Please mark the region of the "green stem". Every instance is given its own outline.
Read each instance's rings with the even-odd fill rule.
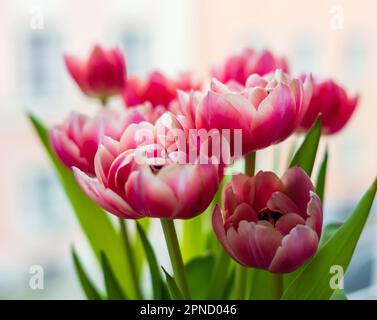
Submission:
[[[242,300],[246,298],[246,292],[248,280],[248,269],[240,265],[237,265],[235,283],[235,299],[239,300],[241,299]]]
[[[245,157],[245,174],[249,176],[253,176],[255,172],[256,153],[257,152],[249,152]]]
[[[106,97],[102,97],[104,98],[100,98],[100,100],[102,108],[105,108],[106,107],[108,102],[108,98]]]
[[[128,231],[126,225],[125,220],[119,218],[120,229],[121,235],[123,241],[126,257],[129,263],[130,273],[131,271],[131,276],[137,299],[142,299],[142,295],[138,280],[135,258],[131,246]]]
[[[280,300],[281,297],[283,293],[283,276],[278,274],[272,274],[272,282],[273,298],[276,300]]]
[[[290,143],[288,151],[288,154],[286,166],[288,168],[291,161],[295,153],[296,148],[298,141],[297,142],[297,137],[293,136]]]
[[[189,289],[182,257],[175,228],[173,220],[169,219],[160,219],[165,238],[174,274],[174,276],[181,291],[185,299],[190,299]]]

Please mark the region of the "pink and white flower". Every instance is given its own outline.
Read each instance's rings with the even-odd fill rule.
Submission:
[[[95,97],[105,102],[110,97],[121,93],[126,83],[126,68],[123,56],[119,49],[104,50],[103,48],[97,45],[92,50],[89,58],[85,60],[69,55],[65,56],[65,63],[68,70],[72,77],[80,88],[83,93],[91,97]]]
[[[308,176],[301,168],[295,167],[288,170],[280,180],[273,172],[260,172],[252,178],[241,174],[233,177],[232,181],[224,187],[222,198],[222,210],[217,205],[213,213],[213,228],[218,239],[228,254],[240,264],[249,267],[264,269],[274,273],[288,273],[293,271],[315,254],[321,235],[323,216],[321,203]]]

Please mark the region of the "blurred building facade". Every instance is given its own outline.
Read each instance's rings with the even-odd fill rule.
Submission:
[[[371,0],[364,7],[351,0],[305,2],[297,0],[278,1],[216,0],[84,0],[79,2],[70,0],[35,1],[1,0],[0,5],[0,60],[2,64],[0,76],[0,141],[2,153],[0,171],[0,297],[51,298],[80,298],[81,294],[77,285],[69,256],[70,245],[74,243],[86,250],[86,244],[57,180],[43,151],[26,118],[26,109],[34,112],[50,125],[59,121],[72,109],[92,113],[96,105],[82,96],[66,73],[63,62],[63,53],[86,54],[94,43],[120,47],[126,53],[128,73],[143,75],[156,68],[172,76],[189,69],[200,75],[205,75],[213,63],[220,62],[226,55],[248,45],[259,49],[267,47],[288,57],[293,73],[308,72],[333,77],[353,92],[361,92],[360,106],[347,128],[338,135],[325,140],[330,149],[329,177],[325,204],[327,220],[343,220],[377,174],[377,95],[373,87],[377,77],[377,23],[373,15],[376,4]],[[361,242],[346,282],[346,288],[357,298],[377,298],[376,222],[372,217]],[[44,265],[47,289],[38,293],[29,287],[30,265]],[[261,157],[271,158],[268,152]]]

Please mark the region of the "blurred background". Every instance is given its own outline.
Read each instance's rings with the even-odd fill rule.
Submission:
[[[352,93],[360,93],[361,97],[359,107],[347,127],[337,135],[322,141],[321,148],[327,144],[330,152],[325,208],[326,221],[342,221],[351,211],[362,194],[372,182],[377,172],[377,59],[377,38],[376,3],[371,0],[355,1],[350,0],[286,1],[258,0],[63,0],[36,1],[24,0],[0,0],[0,189],[0,298],[10,299],[15,298],[79,299],[83,298],[74,273],[70,253],[70,246],[74,243],[89,268],[93,259],[69,205],[44,153],[25,115],[27,110],[32,111],[50,125],[62,120],[71,109],[89,113],[93,112],[95,103],[85,98],[70,79],[64,67],[63,54],[68,53],[85,55],[95,42],[109,47],[119,46],[126,55],[129,74],[145,75],[155,68],[173,76],[180,72],[190,70],[199,75],[207,75],[210,66],[221,61],[230,53],[249,45],[258,49],[267,48],[287,57],[293,74],[305,71],[324,76],[332,76]],[[377,299],[377,209],[375,205],[346,277],[345,289],[351,299]],[[42,265],[44,272],[44,290],[33,290],[29,285],[33,265]],[[261,159],[271,159],[268,151],[261,154]]]

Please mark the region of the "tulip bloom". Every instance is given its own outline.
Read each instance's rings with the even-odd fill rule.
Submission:
[[[198,106],[196,113],[196,128],[213,129],[230,129],[233,133],[235,129],[242,129],[242,154],[265,148],[286,139],[296,128],[302,110],[310,100],[311,94],[311,77],[308,77],[304,83],[300,80],[291,78],[279,69],[274,73],[262,77],[255,74],[249,77],[246,83],[246,87],[240,86],[227,86],[216,80],[212,80],[211,89]]]
[[[132,123],[137,123],[146,120],[150,118],[147,107],[141,106],[127,112],[119,113],[110,109],[102,109],[95,117],[91,118],[85,115],[79,113],[73,112],[62,124],[54,126],[50,131],[50,140],[52,148],[61,161],[69,168],[74,166],[89,174],[94,174],[94,158],[103,135],[106,135],[114,139],[119,139],[124,130]]]
[[[126,68],[123,56],[118,48],[106,51],[99,46],[95,46],[87,60],[82,60],[73,56],[65,56],[65,63],[68,70],[72,77],[83,92],[88,96],[97,98],[104,102],[110,97],[121,93],[126,83]]]
[[[314,78],[313,85],[313,94],[309,105],[303,112],[302,118],[299,125],[299,131],[306,131],[311,128],[319,114],[321,114],[322,128],[322,132],[325,134],[332,134],[337,132],[344,127],[351,117],[357,105],[358,100],[358,96],[350,97],[345,90],[331,79],[319,80]]]
[[[287,73],[288,71],[288,66],[286,60],[283,58],[275,56],[268,50],[264,50],[259,52],[249,48],[245,48],[244,50],[227,58],[223,64],[216,67],[212,70],[212,76],[221,82],[225,83],[235,81],[242,85],[245,85],[247,79],[250,75],[255,74],[262,76],[274,71],[280,69]]]
[[[192,81],[190,74],[185,73],[180,76],[177,81],[165,77],[162,73],[155,71],[149,75],[149,77],[145,80],[134,76],[129,78],[123,93],[123,97],[125,104],[129,107],[141,104],[147,102],[151,103],[155,107],[159,106],[168,109],[169,105],[177,96],[177,90],[189,91],[192,89],[199,89],[200,85]]]
[[[314,192],[313,186],[309,178],[301,168],[295,167],[288,170],[280,180],[273,172],[259,172],[256,176],[250,177],[241,174],[233,177],[232,181],[224,187],[222,198],[222,210],[217,206],[214,210],[212,223],[215,233],[219,241],[230,256],[242,265],[267,270],[274,273],[288,273],[294,271],[312,256],[316,252],[321,234],[323,217],[321,203],[318,197]]]
[[[209,205],[219,186],[218,166],[211,164],[187,163],[180,163],[180,159],[186,160],[188,155],[175,145],[174,140],[167,144],[164,138],[163,122],[157,121],[156,126],[146,122],[129,125],[118,142],[106,136],[96,154],[94,164],[95,176],[91,177],[77,168],[73,168],[76,178],[82,188],[92,200],[109,212],[121,218],[134,219],[145,217],[176,219],[188,219],[203,212]]]

